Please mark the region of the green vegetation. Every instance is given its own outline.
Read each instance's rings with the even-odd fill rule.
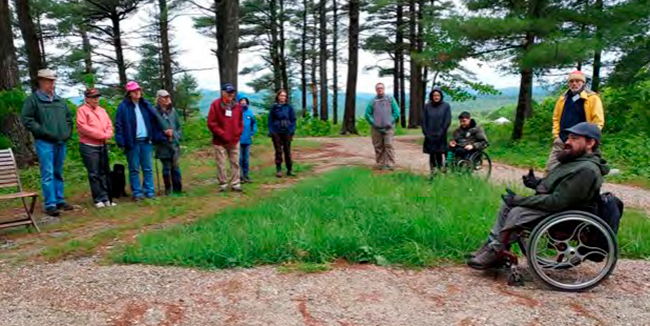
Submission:
[[[351,168],[335,171],[320,177],[299,183],[296,187],[273,195],[247,207],[232,208],[192,224],[173,227],[140,235],[137,242],[113,253],[113,261],[123,263],[138,263],[200,267],[206,268],[249,267],[257,265],[287,263],[327,264],[339,259],[362,263],[369,262],[381,265],[392,264],[407,266],[430,266],[448,262],[461,262],[465,254],[480,245],[485,238],[500,203],[500,188],[479,179],[450,176],[437,179],[433,185],[422,176],[400,173],[377,175],[365,169]],[[620,237],[622,257],[650,257],[650,240],[639,236],[650,229],[650,221],[638,213],[629,213],[623,221]],[[313,269],[313,265],[306,265],[305,269]]]

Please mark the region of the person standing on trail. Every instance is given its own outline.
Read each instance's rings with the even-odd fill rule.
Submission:
[[[116,205],[109,197],[110,170],[109,166],[108,148],[105,142],[113,137],[113,125],[110,118],[104,108],[98,105],[101,94],[97,89],[91,88],[84,92],[84,104],[77,109],[77,129],[79,136],[79,148],[82,159],[87,172],[93,200],[96,208],[112,207]]]
[[[213,144],[215,148],[216,162],[218,173],[219,191],[223,192],[227,191],[229,181],[233,191],[242,192],[241,184],[239,160],[239,141],[243,131],[243,125],[242,108],[235,100],[236,90],[231,84],[227,83],[222,86],[221,93],[221,97],[213,101],[210,107],[207,121],[207,125],[213,136]],[[228,157],[232,175],[228,178],[226,174],[225,163],[226,156]]]
[[[291,153],[291,145],[296,127],[296,118],[294,109],[288,102],[288,94],[286,90],[280,89],[276,94],[275,103],[271,109],[269,114],[268,123],[269,133],[273,141],[275,153],[276,177],[282,178],[282,155],[284,154],[287,176],[294,176],[292,169],[293,163]]]
[[[240,155],[241,177],[242,183],[250,183],[252,182],[249,176],[249,159],[250,147],[252,143],[252,138],[257,132],[257,124],[255,116],[249,106],[249,102],[248,98],[244,97],[239,100],[239,103],[243,111],[243,132],[240,141]]]
[[[560,96],[555,105],[553,116],[553,126],[552,133],[554,140],[551,152],[548,159],[546,169],[548,173],[559,164],[557,157],[562,151],[568,135],[566,129],[570,128],[579,123],[584,122],[594,123],[602,130],[605,121],[602,102],[597,93],[590,91],[585,88],[586,79],[585,74],[577,70],[569,74],[568,81],[568,90]]]
[[[396,122],[400,117],[398,104],[393,97],[385,94],[385,87],[383,83],[379,83],[375,86],[377,95],[367,106],[365,117],[368,122],[371,126],[371,135],[376,157],[376,168],[393,170],[395,166],[395,158],[393,144],[393,137],[395,132],[394,128]]]
[[[37,72],[39,88],[25,100],[21,113],[21,123],[34,135],[36,152],[39,160],[41,179],[41,186],[44,199],[45,213],[51,216],[59,216],[59,208],[66,211],[73,210],[72,206],[65,202],[64,194],[63,166],[66,155],[66,141],[71,137],[73,128],[72,114],[65,100],[55,94],[55,87],[56,73],[49,69],[42,69]]]
[[[171,97],[168,91],[164,90],[158,90],[156,98],[156,112],[166,123],[173,131],[172,135],[168,136],[157,123],[153,125],[153,139],[155,146],[155,154],[162,164],[162,173],[166,196],[172,193],[179,194],[182,192],[182,184],[180,166],[179,161],[181,152],[180,149],[180,142],[182,134],[180,119],[178,113],[173,107]]]
[[[424,106],[422,114],[423,119],[422,124],[422,131],[425,137],[423,147],[423,152],[430,155],[429,163],[432,178],[443,166],[443,162],[447,149],[447,133],[451,123],[451,112],[449,103],[443,101],[443,93],[441,88],[435,87],[429,95],[429,102]]]
[[[118,107],[115,120],[115,139],[118,146],[124,149],[127,158],[129,173],[129,181],[134,201],[141,201],[145,197],[152,200],[155,196],[153,173],[152,143],[153,135],[152,125],[159,124],[160,128],[165,130],[165,134],[169,137],[173,132],[153,109],[151,105],[142,95],[142,91],[137,82],[131,81],[126,84],[126,95]],[[140,177],[140,168],[144,177],[141,184]]]

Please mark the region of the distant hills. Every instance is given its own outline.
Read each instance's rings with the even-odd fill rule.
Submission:
[[[453,113],[459,113],[463,111],[478,112],[492,111],[501,107],[517,103],[519,87],[510,87],[508,88],[499,89],[501,95],[477,95],[476,100],[461,102],[450,102]],[[252,105],[254,112],[269,109],[262,107],[270,95],[267,91],[257,93],[240,93],[239,96],[248,98]],[[202,89],[200,91],[202,98],[199,105],[202,113],[206,115],[213,100],[221,96],[218,91]],[[356,116],[363,116],[365,113],[365,109],[369,102],[374,98],[375,94],[367,93],[357,93],[356,104]],[[540,100],[551,94],[543,88],[539,87],[535,87],[533,91],[535,100]],[[345,93],[338,93],[338,105],[339,117],[343,116],[345,97]],[[296,109],[300,107],[301,95],[299,91],[292,92],[292,102]],[[307,107],[312,108],[312,98],[310,93],[307,97]],[[329,101],[331,109],[333,99],[330,93]]]

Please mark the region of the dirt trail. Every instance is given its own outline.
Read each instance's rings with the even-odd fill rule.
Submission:
[[[367,136],[357,138],[313,138],[324,143],[324,147],[329,154],[319,153],[321,160],[327,161],[328,159],[341,165],[350,164],[374,165],[374,151],[370,140]],[[396,137],[395,148],[398,167],[418,173],[425,173],[429,172],[428,156],[422,153],[422,148],[414,142],[421,136],[402,136]],[[650,213],[650,190],[625,185],[606,183],[603,187],[603,191],[609,191],[620,197],[628,207],[640,208]],[[491,180],[506,184],[521,184],[521,176],[527,173],[527,170],[499,163],[493,162],[493,168]],[[538,176],[543,174],[539,171]]]

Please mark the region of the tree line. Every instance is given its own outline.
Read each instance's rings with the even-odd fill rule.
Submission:
[[[254,92],[288,89],[290,96],[299,93],[292,101],[304,115],[341,125],[341,134],[355,133],[358,68],[376,71],[379,77],[392,77],[392,94],[400,105],[402,127],[417,128],[420,122],[420,110],[427,100],[426,90],[439,85],[456,101],[471,99],[478,94],[494,94],[498,91],[489,84],[477,82],[476,73],[463,66],[464,60],[471,58],[500,63],[503,71],[520,75],[520,88],[512,139],[521,139],[526,119],[534,115],[533,78],[563,73],[568,69],[591,70],[589,81],[592,91],[602,91],[604,84],[622,87],[631,82],[624,77],[639,75],[650,62],[650,0],[464,0],[461,5],[440,0],[64,0],[0,0],[0,90],[35,88],[37,70],[54,65],[71,85],[87,85],[118,94],[129,78],[139,79],[149,95],[159,88],[170,89],[176,105],[186,117],[198,97],[196,79],[177,62],[179,52],[174,46],[173,21],[185,12],[200,12],[194,19],[194,28],[216,42],[216,49],[210,49],[217,59],[220,80],[238,86],[238,76],[245,76]],[[124,21],[131,19],[141,10],[148,10],[145,26],[137,35],[123,30]],[[15,113],[3,115],[2,130],[4,134],[19,130]],[[255,53],[261,60],[260,64],[239,63],[240,53]],[[378,62],[359,62],[359,49],[378,55]],[[142,58],[133,63],[124,53],[136,49]],[[46,54],[47,45],[55,44],[61,51]],[[345,92],[345,103],[338,103],[339,92]],[[340,76],[341,66],[347,66],[347,76]],[[342,118],[338,116],[340,104],[344,106]],[[608,78],[603,78],[603,71],[610,71]]]

